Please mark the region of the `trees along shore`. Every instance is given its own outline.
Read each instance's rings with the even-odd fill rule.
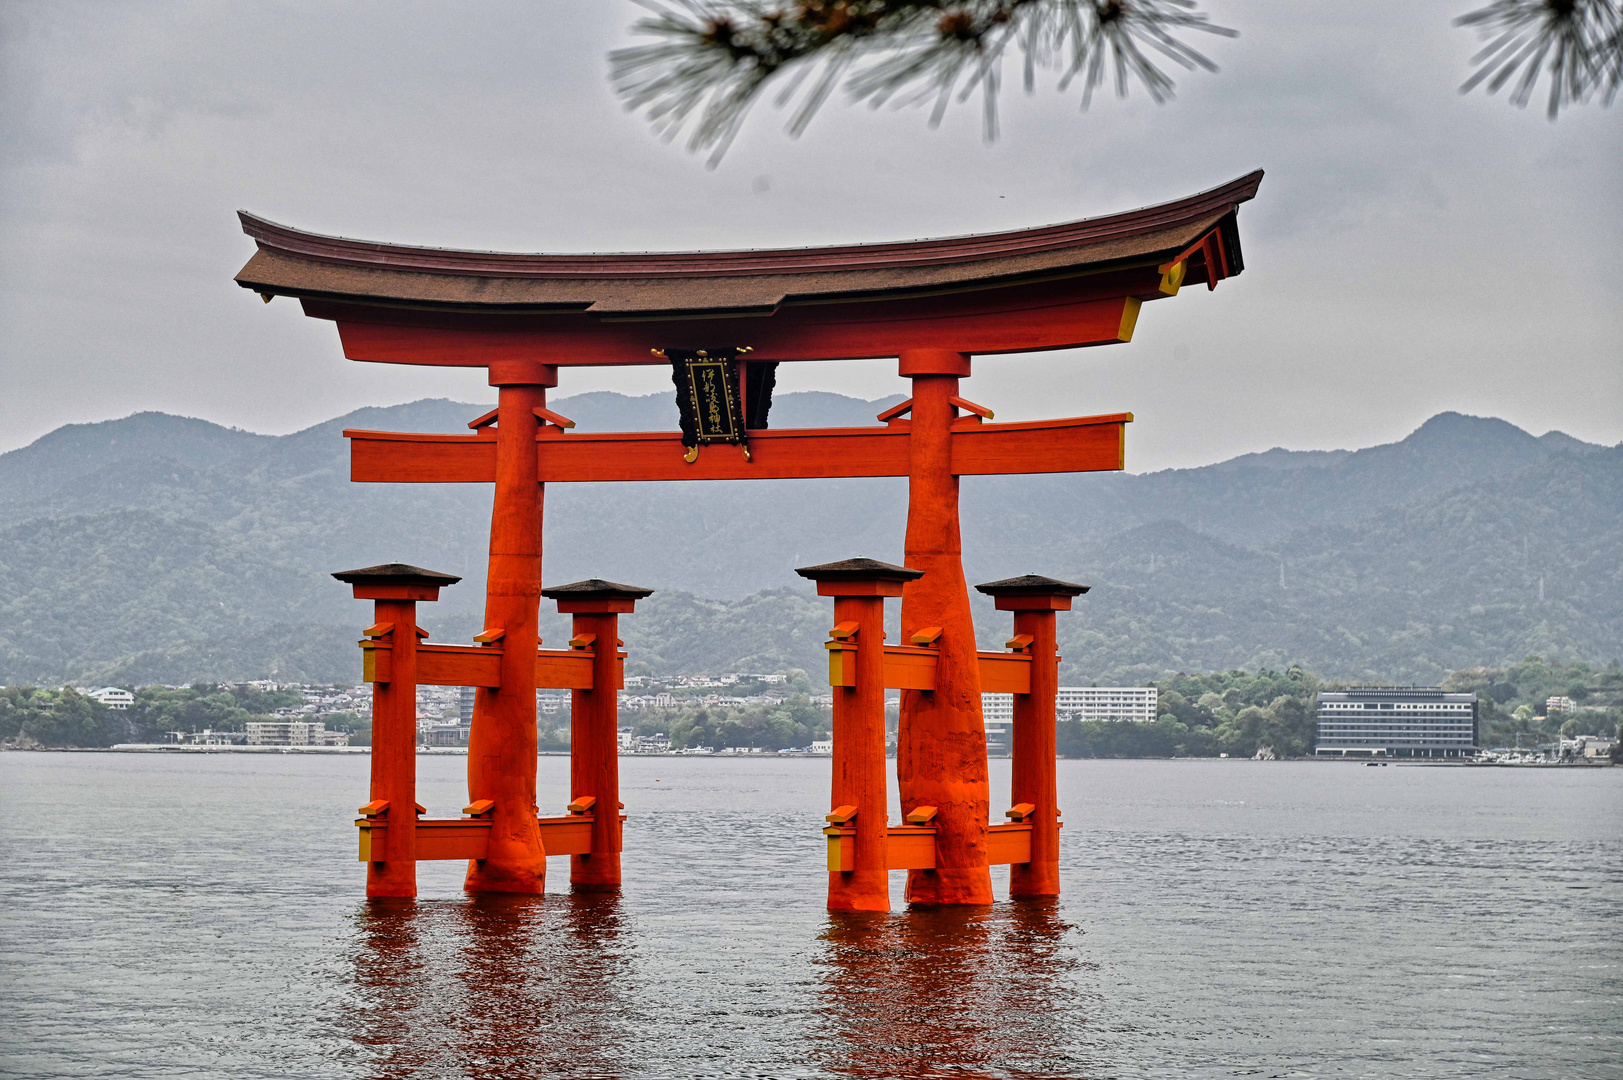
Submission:
[[[1311,756],[1316,734],[1315,695],[1347,686],[1347,679],[1330,682],[1300,667],[1271,670],[1172,675],[1158,681],[1160,717],[1153,723],[1059,720],[1058,752],[1068,758],[1135,757],[1250,757],[1265,747],[1279,758]],[[169,731],[241,731],[249,720],[274,718],[275,709],[300,706],[304,698],[298,690],[261,691],[244,686],[222,689],[215,683],[188,687],[139,687],[129,710],[115,712],[73,688],[0,687],[0,746],[13,749],[106,747],[123,742],[157,742]],[[1551,664],[1535,656],[1502,668],[1471,668],[1452,673],[1442,684],[1449,691],[1477,693],[1481,746],[1534,746],[1577,735],[1615,736],[1623,722],[1623,665]],[[739,708],[693,703],[672,708],[622,712],[621,723],[640,735],[667,734],[673,747],[757,747],[767,751],[804,746],[830,736],[830,708],[813,701],[803,672],[796,672],[787,699]],[[350,732],[352,746],[369,744],[370,718],[351,713],[323,716],[330,729]],[[567,713],[542,718],[551,725],[541,749],[567,750]],[[1568,698],[1579,711],[1549,713],[1545,705],[1549,698]]]

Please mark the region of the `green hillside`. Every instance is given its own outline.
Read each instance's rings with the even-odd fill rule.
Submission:
[[[1554,662],[1609,662],[1623,651],[1623,449],[1594,447],[1555,433],[1537,438],[1499,420],[1440,414],[1402,442],[1358,451],[1257,453],[1209,467],[1147,474],[973,478],[963,483],[965,563],[972,582],[1034,570],[1095,586],[1060,623],[1066,682],[1144,681],[1180,671],[1305,667],[1331,679],[1436,681],[1454,669],[1508,664],[1534,653]],[[343,427],[460,431],[481,405],[428,401],[352,414],[285,437],[262,436],[157,413],[62,429],[0,459],[0,683],[182,683],[267,677],[303,681],[350,681],[359,671],[353,643],[370,612],[328,576],[332,570],[398,559],[465,576],[422,616],[437,640],[466,640],[480,628],[489,491],[482,486],[350,484]],[[828,613],[792,567],[859,554],[899,560],[905,515],[905,480],[556,485],[547,491],[546,582],[601,576],[658,589],[623,626],[634,668],[660,674],[821,666]],[[555,403],[589,429],[668,427],[669,395],[588,394]],[[825,394],[785,394],[773,408],[777,425],[869,423],[884,404]],[[1003,641],[1008,619],[977,597],[977,619],[988,647]],[[542,636],[558,641],[566,621],[546,616]]]

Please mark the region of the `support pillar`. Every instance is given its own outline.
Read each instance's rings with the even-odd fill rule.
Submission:
[[[622,656],[617,635],[618,614],[633,612],[636,601],[651,595],[653,590],[595,579],[544,589],[542,595],[557,602],[559,612],[573,615],[571,647],[594,650],[592,688],[572,691],[571,726],[571,799],[594,798],[591,848],[588,854],[571,856],[571,884],[575,891],[611,891],[620,888],[622,843],[618,786],[618,690],[623,684]]]
[[[365,677],[373,684],[370,801],[362,812],[385,823],[383,851],[374,846],[367,867],[367,897],[415,898],[416,894],[416,801],[415,792],[417,653],[418,630],[414,613],[418,601],[436,601],[440,587],[456,583],[460,578],[404,564],[386,564],[333,574],[335,578],[352,586],[355,598],[374,600],[374,623],[366,632]]]
[[[542,541],[542,486],[539,481],[536,438],[541,422],[534,410],[545,407],[545,388],[557,385],[557,368],[531,361],[500,361],[490,364],[490,383],[498,388],[495,485],[490,540],[485,628],[504,631],[500,687],[477,689],[469,742],[468,776],[470,802],[488,799],[495,803],[487,859],[470,861],[464,884],[466,892],[539,894],[544,891],[545,853],[537,823],[536,792],[537,755],[535,653],[539,643],[538,626]]]
[[[904,589],[901,614],[903,644],[921,629],[940,626],[937,689],[902,692],[897,767],[903,815],[922,805],[937,807],[937,869],[909,871],[905,896],[911,904],[991,904],[992,896],[986,844],[989,804],[987,760],[975,635],[963,569],[959,521],[959,480],[952,470],[951,437],[959,379],[970,375],[970,357],[953,351],[924,349],[901,352],[899,372],[912,380],[908,524],[905,543],[905,563],[925,573]]]
[[[1015,639],[1009,644],[1031,655],[1030,692],[1013,695],[1011,806],[1030,805],[1025,817],[1032,825],[1030,863],[1011,865],[1010,897],[1059,896],[1059,809],[1057,805],[1056,744],[1056,709],[1059,657],[1056,644],[1056,611],[1071,610],[1073,597],[1089,591],[1087,587],[1033,574],[976,586],[977,590],[995,598],[997,608],[1014,612]]]
[[[854,827],[854,864],[851,870],[829,870],[828,903],[830,911],[889,911],[887,862],[888,804],[886,777],[884,704],[884,598],[903,595],[903,584],[920,578],[920,571],[862,558],[797,569],[797,573],[816,582],[819,595],[835,597],[835,621],[831,675],[833,703],[833,759],[830,820],[837,826]],[[853,668],[844,667],[854,647]]]

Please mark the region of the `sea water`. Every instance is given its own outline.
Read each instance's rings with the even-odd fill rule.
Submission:
[[[368,786],[365,756],[0,753],[0,1073],[15,1077],[994,1076],[1623,1077],[1623,769],[1486,769],[1247,761],[1061,761],[1063,897],[1055,904],[1006,901],[1007,870],[993,870],[999,902],[986,909],[907,910],[894,874],[891,915],[831,917],[823,908],[828,759],[622,758],[626,882],[621,896],[570,895],[566,859],[551,859],[546,897],[466,899],[459,864],[423,864],[418,902],[368,905],[352,820]],[[453,816],[465,800],[464,758],[419,757],[420,799],[435,816]],[[559,813],[567,799],[567,758],[540,759],[540,806]],[[1007,802],[1008,762],[992,762],[995,819]]]

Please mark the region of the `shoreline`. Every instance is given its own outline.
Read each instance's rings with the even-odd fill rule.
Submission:
[[[371,747],[246,746],[242,745],[223,746],[159,744],[116,744],[110,747],[0,747],[0,753],[19,752],[97,753],[192,755],[370,755]],[[1462,768],[1528,769],[1613,768],[1611,761],[1528,762],[1454,761],[1415,759],[1388,759],[1381,763],[1407,768]],[[657,758],[663,760],[690,758],[753,760],[782,760],[786,758],[829,759],[831,755],[763,753],[759,754],[688,754],[678,753],[618,754],[622,758]],[[1063,761],[1221,761],[1267,764],[1249,758],[1183,757],[1058,758]],[[1368,758],[1345,759],[1305,756],[1298,758],[1276,759],[1281,762],[1318,762],[1351,766],[1372,764]],[[419,747],[416,756],[468,756],[467,747]],[[570,751],[538,751],[538,757],[570,757]],[[1009,760],[1006,756],[990,760]]]

